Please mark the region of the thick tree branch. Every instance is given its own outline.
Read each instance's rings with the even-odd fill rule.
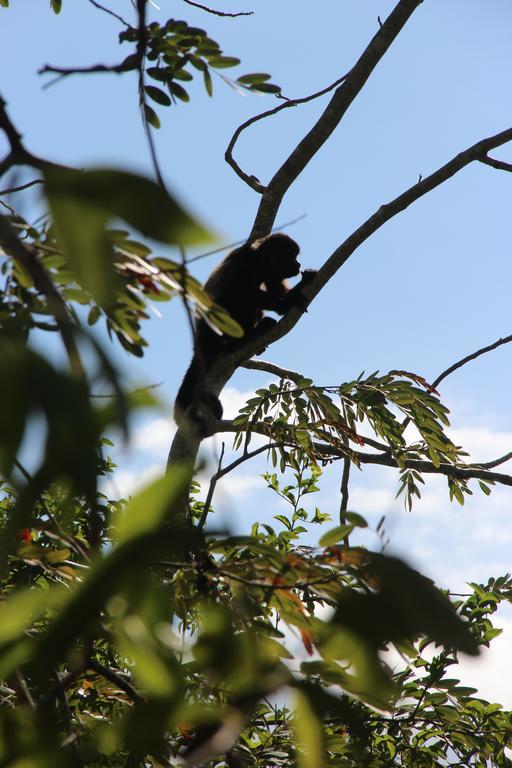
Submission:
[[[476,479],[508,486],[512,486],[512,476],[496,472],[492,472],[482,468],[485,464],[475,464],[463,466],[457,466],[442,463],[438,467],[426,460],[406,459],[399,466],[397,461],[388,453],[369,453],[351,450],[351,454],[361,464],[386,466],[392,468],[411,468],[423,473],[432,474],[438,474],[457,479]],[[313,442],[314,451],[328,459],[346,459],[346,451],[326,443]],[[288,441],[280,436],[272,433],[271,424],[255,424],[251,428],[252,432],[275,439],[277,443],[283,445],[287,444],[294,445],[293,441]],[[225,432],[235,433],[240,432],[240,426],[228,420],[218,421],[217,432]],[[492,466],[494,462],[490,462],[488,466]]]
[[[417,8],[423,0],[400,0],[353,67],[343,83],[335,92],[327,107],[315,125],[296,147],[271,180],[263,195],[250,237],[252,239],[268,234],[273,224],[281,202],[287,190],[330,136],[362,89],[375,68]]]

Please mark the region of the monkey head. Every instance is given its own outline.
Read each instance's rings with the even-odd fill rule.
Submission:
[[[300,249],[297,243],[290,237],[282,233],[276,233],[254,242],[252,248],[255,252],[258,258],[261,268],[262,273],[271,278],[279,280],[296,276],[300,273],[300,264],[297,258]]]

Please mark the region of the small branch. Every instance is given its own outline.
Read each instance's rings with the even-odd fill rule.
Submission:
[[[481,463],[480,462],[476,465],[480,468],[487,469],[491,469],[504,463],[512,459],[512,451],[503,456],[492,461]]]
[[[189,5],[203,10],[211,14],[223,17],[230,17],[249,16],[254,14],[254,12],[237,12],[233,13],[217,11],[207,6],[201,4],[192,0],[182,0]]]
[[[142,699],[141,694],[123,677],[118,673],[93,659],[92,659],[87,662],[87,667],[91,669],[111,682],[126,694],[131,699],[134,701],[138,701]]]
[[[97,8],[110,15],[122,23],[125,27],[129,28],[132,26],[127,22],[119,15],[111,10],[105,7],[95,0],[89,0],[90,3]]]
[[[349,482],[351,463],[350,458],[346,457],[343,461],[343,472],[340,486],[341,498],[339,518],[340,525],[344,525],[346,522],[346,513],[348,509],[349,491]],[[348,546],[348,537],[345,537],[345,546]]]
[[[62,79],[71,75],[78,74],[111,73],[115,73],[120,74],[128,71],[132,71],[136,69],[132,64],[123,62],[117,65],[104,65],[100,64],[82,67],[74,67],[68,68],[46,65],[38,70],[38,74],[42,75],[50,73],[59,75],[43,85],[43,89],[47,89]]]
[[[225,444],[223,441],[222,444],[221,451],[218,463],[217,471],[211,478],[208,492],[200,519],[198,523],[198,528],[200,529],[204,528],[211,505],[217,481],[221,476],[222,461],[224,456],[225,448]]]
[[[453,364],[439,375],[433,382],[431,385],[432,389],[436,390],[439,384],[451,374],[468,363],[476,359],[482,355],[494,350],[500,346],[512,342],[512,335],[510,335],[499,339],[495,342],[472,353],[461,359]],[[402,423],[402,432],[407,427],[411,420],[408,416]]]
[[[484,157],[480,158],[480,162],[490,166],[496,169],[501,170],[508,172],[512,172],[512,164],[492,158],[487,155]]]
[[[273,363],[261,360],[254,360],[252,359],[242,364],[242,367],[251,370],[256,370],[270,373],[281,379],[288,379],[296,383],[300,381],[304,378],[300,373],[284,368]]]
[[[245,452],[237,459],[223,469],[221,469],[221,464],[224,453],[224,442],[223,444],[217,472],[212,476],[204,508],[198,526],[200,528],[204,527],[211,503],[216,485],[219,479],[253,457],[271,449],[280,447],[283,443],[270,443],[263,446],[250,452]]]
[[[43,179],[35,179],[22,185],[4,189],[0,191],[0,196],[3,196],[21,191],[22,191],[37,184],[43,184],[45,183]]]
[[[448,368],[437,377],[432,384],[432,389],[437,389],[438,385],[453,372],[462,367],[469,362],[476,359],[482,355],[494,350],[503,345],[512,342],[512,335],[507,336],[499,339],[495,342],[468,355],[455,363]]]
[[[233,157],[233,150],[242,132],[255,123],[265,118],[276,114],[285,109],[314,100],[328,93],[343,83],[346,79],[349,73],[347,73],[322,90],[308,96],[294,99],[288,99],[283,103],[272,109],[259,114],[251,118],[239,126],[233,135],[225,152],[225,160],[233,169],[237,175],[249,185],[252,189],[261,194],[265,191],[265,188],[254,175],[249,175],[243,171]]]

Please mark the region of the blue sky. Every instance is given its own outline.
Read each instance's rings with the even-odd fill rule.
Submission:
[[[388,224],[358,251],[318,297],[292,333],[269,349],[264,357],[312,376],[318,384],[334,384],[374,370],[407,369],[432,379],[455,360],[511,332],[510,175],[476,163]],[[278,224],[305,216],[288,231],[301,245],[303,266],[319,267],[344,238],[380,206],[476,141],[511,126],[510,94],[512,5],[506,0],[424,0],[335,133],[296,182],[278,214]],[[152,173],[138,113],[136,83],[133,76],[97,75],[71,77],[46,89],[37,69],[46,64],[66,66],[119,62],[130,50],[116,43],[120,25],[84,0],[64,0],[62,14],[53,16],[44,0],[11,0],[12,8],[0,11],[1,92],[31,152],[77,167],[105,165]],[[207,29],[229,55],[242,57],[242,66],[225,74],[267,71],[290,98],[318,91],[347,71],[395,4],[386,0],[317,0],[314,4],[289,0],[215,4],[225,10],[254,10],[254,16],[222,20],[180,2],[161,0],[152,15],[161,22],[172,15]],[[391,470],[375,469],[356,474],[350,504],[376,521],[385,512],[394,550],[405,555],[444,585],[460,587],[464,579],[481,579],[510,570],[510,492],[498,488],[488,500],[478,493],[464,508],[449,505],[443,481],[428,480],[423,500],[407,515],[394,499],[396,476]],[[218,232],[222,244],[242,239],[248,234],[259,199],[224,162],[224,149],[237,126],[253,115],[275,105],[274,97],[242,96],[215,77],[213,99],[209,99],[199,82],[191,88],[192,103],[159,110],[163,128],[154,135],[167,183],[198,216]],[[191,341],[179,304],[159,305],[163,317],[150,320],[145,330],[151,347],[142,361],[128,359],[114,346],[111,350],[133,384],[162,382],[163,413],[138,421],[131,455],[119,454],[118,488],[124,493],[163,466],[171,434],[169,415],[174,393],[188,363]],[[512,449],[512,409],[510,403],[512,346],[505,347],[470,364],[443,383],[440,394],[451,411],[455,438],[469,449],[475,459],[491,459]],[[239,163],[265,183],[321,113],[328,96],[255,125],[244,134],[235,152]],[[223,523],[240,528],[240,506],[247,510],[244,521],[277,513],[278,503],[255,476],[264,469],[262,463],[243,466],[220,487],[217,506]],[[270,380],[263,373],[239,371],[223,397],[229,411],[244,393]],[[339,469],[329,472],[321,498],[311,501],[336,515]],[[133,20],[130,0],[110,0],[110,8]],[[197,263],[196,276],[205,279],[216,257]],[[494,152],[495,156],[512,162],[512,145]],[[501,653],[512,653],[510,641]]]

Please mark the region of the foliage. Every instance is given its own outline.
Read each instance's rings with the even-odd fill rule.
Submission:
[[[426,470],[447,475],[450,497],[462,503],[473,478],[487,494],[493,478],[463,462],[465,454],[447,435],[448,413],[432,386],[416,374],[396,370],[325,388],[297,374],[254,393],[233,424],[240,460],[249,460],[252,436],[263,435],[271,466],[262,479],[286,504],[273,525],[254,523],[250,535],[233,537],[208,529],[215,476],[206,499],[189,463],[179,464],[128,500],[108,498],[104,481],[115,469],[107,454],[113,427],[128,435],[133,411],[153,404],[149,393],[125,393],[123,379],[90,329],[101,320],[129,354],[141,355],[146,344],[141,328],[152,304],[177,297],[219,331],[240,337],[241,329],[189,273],[186,262],[156,255],[131,232],[183,248],[214,237],[172,195],[148,179],[111,169],[76,172],[25,156],[42,171],[49,211],[32,224],[14,210],[0,218],[3,286],[0,295],[0,357],[2,361],[0,431],[1,600],[0,605],[0,764],[18,767],[173,765],[177,760],[220,767],[335,766],[511,766],[512,715],[449,675],[461,652],[475,655],[501,632],[490,620],[500,604],[512,599],[512,579],[507,575],[469,586],[464,596],[450,596],[400,559],[363,547],[360,534],[371,527],[363,516],[342,507],[338,526],[318,531],[318,546],[304,545],[330,517],[310,501],[321,485],[323,465],[339,460],[360,467],[375,458],[398,471],[399,489],[410,509]],[[155,127],[159,121],[145,97],[164,107],[189,97],[183,86],[199,70],[211,96],[211,71],[236,65],[204,31],[171,19],[161,26],[127,27],[120,39],[136,46],[121,71],[137,70],[161,85],[144,85],[141,97],[147,121]],[[230,82],[246,90],[279,93],[266,74],[251,74]],[[66,359],[52,362],[36,339],[42,333],[59,335]],[[105,382],[113,395],[103,402],[92,395]],[[34,456],[29,472],[21,461],[28,441]],[[143,32],[147,52],[143,63],[136,50]],[[61,0],[50,0],[54,13],[60,12]],[[129,229],[111,228],[120,218]],[[407,440],[408,423],[416,432]]]

